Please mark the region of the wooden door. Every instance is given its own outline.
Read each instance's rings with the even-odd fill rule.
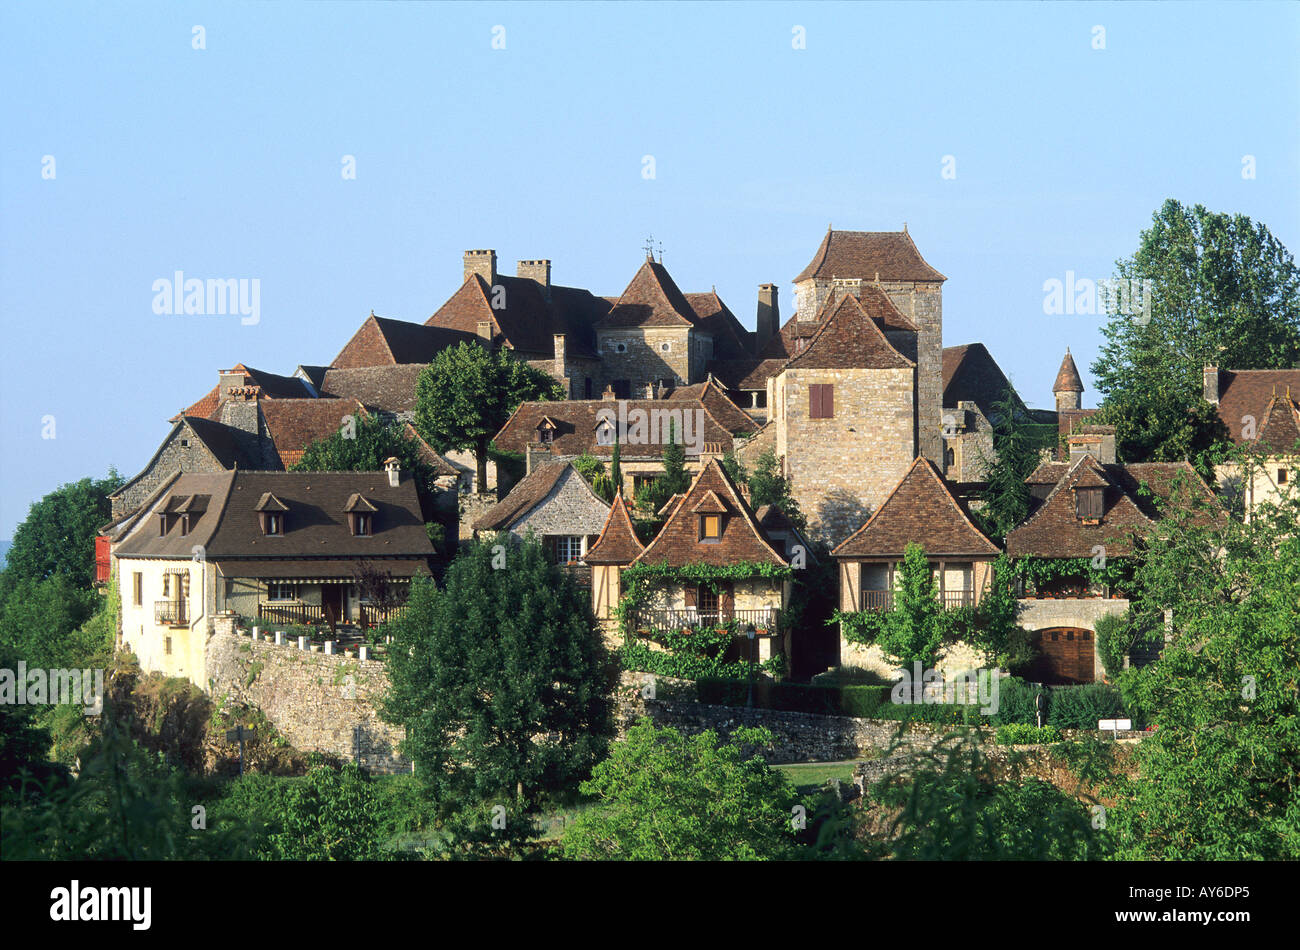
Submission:
[[[1039,653],[1030,678],[1043,683],[1064,685],[1094,682],[1095,646],[1093,632],[1085,629],[1070,627],[1047,628],[1034,634]]]
[[[331,628],[343,620],[343,596],[344,590],[341,584],[322,585],[322,602],[325,619]]]

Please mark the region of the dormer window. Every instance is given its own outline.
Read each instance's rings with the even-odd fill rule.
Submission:
[[[698,540],[702,543],[719,543],[721,536],[724,518],[729,509],[715,491],[709,490],[692,509],[698,518]]]
[[[191,529],[191,515],[187,512],[181,516],[180,527],[180,532],[182,537],[188,535]]]
[[[374,525],[374,518],[377,508],[363,496],[358,493],[354,493],[349,498],[344,510],[348,517],[351,534],[357,537],[367,537],[373,535]]]
[[[280,536],[283,532],[283,516],[278,513],[265,513],[264,520],[263,533],[269,536]]]
[[[705,514],[700,516],[700,522],[699,541],[707,543],[720,541],[722,524],[722,516],[718,514]]]
[[[289,508],[272,493],[268,492],[262,495],[254,509],[258,514],[260,530],[264,536],[282,536],[285,531],[285,515]]]
[[[614,425],[607,419],[603,419],[596,425],[596,443],[601,446],[612,445],[614,441]]]
[[[1078,519],[1086,521],[1100,521],[1103,513],[1103,489],[1099,487],[1075,488],[1076,511]]]
[[[549,417],[543,417],[537,427],[537,442],[548,445],[553,443],[558,427]]]
[[[354,516],[353,534],[356,536],[369,536],[371,533],[371,515],[357,512]]]

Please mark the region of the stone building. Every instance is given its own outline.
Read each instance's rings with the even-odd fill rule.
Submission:
[[[121,598],[120,646],[135,653],[144,669],[185,678],[206,689],[205,648],[216,613],[229,611],[263,624],[363,625],[384,621],[391,605],[376,599],[376,584],[392,588],[395,600],[414,576],[428,576],[432,554],[414,481],[392,461],[388,472],[252,472],[236,470],[215,474],[175,474],[156,489],[141,507],[112,527],[111,541]]]
[[[589,547],[595,543],[609,515],[609,506],[596,494],[577,470],[568,462],[549,461],[538,465],[514,486],[506,497],[476,520],[473,528],[478,536],[488,538],[507,533],[521,539],[531,534],[539,540],[557,564],[580,564],[585,558]]]
[[[1238,446],[1254,450],[1258,457],[1256,464],[1244,466],[1237,462],[1226,462],[1216,467],[1216,480],[1219,491],[1236,505],[1241,505],[1248,518],[1258,505],[1268,501],[1276,501],[1283,492],[1294,491],[1294,480],[1300,473],[1300,400],[1300,368],[1285,370],[1221,370],[1215,365],[1203,369],[1203,397],[1216,407],[1233,443]]]
[[[901,581],[900,566],[909,543],[920,544],[929,559],[938,599],[945,609],[977,605],[988,588],[994,561],[1001,552],[975,525],[936,466],[926,458],[917,458],[890,494],[866,523],[831,552],[839,567],[841,611],[889,610]],[[839,665],[860,666],[888,675],[894,668],[877,647],[864,647],[841,638]],[[964,643],[946,648],[939,667],[963,671],[983,665],[984,658]]]

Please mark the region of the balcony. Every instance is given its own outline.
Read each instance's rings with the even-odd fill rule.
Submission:
[[[945,591],[940,595],[942,603],[945,609],[953,609],[965,607],[972,607],[976,604],[975,592],[970,590],[956,590],[954,591]]]
[[[718,611],[703,611],[693,608],[677,610],[641,610],[633,612],[629,618],[636,631],[665,630],[690,630],[707,628],[735,622],[739,632],[744,632],[751,624],[759,635],[774,633],[780,629],[780,610],[776,608]]]
[[[188,626],[188,616],[187,603],[183,601],[164,600],[155,602],[155,624],[161,626]]]
[[[322,625],[327,623],[325,608],[321,605],[290,603],[271,603],[261,602],[258,606],[258,620],[264,622],[299,626]]]
[[[894,592],[887,590],[863,590],[861,610],[882,611],[893,609],[894,601]],[[969,590],[943,591],[937,595],[944,609],[955,609],[963,607],[974,607],[977,601],[976,592]]]

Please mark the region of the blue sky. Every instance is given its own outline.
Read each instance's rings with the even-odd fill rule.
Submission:
[[[463,249],[494,247],[507,274],[518,259],[550,257],[555,282],[617,295],[638,267],[648,233],[664,244],[664,262],[684,291],[716,289],[742,321],[752,327],[758,283],[779,282],[784,314],[792,313],[792,279],[811,257],[826,228],[909,231],[928,261],[945,274],[945,344],[983,340],[1031,405],[1051,406],[1051,383],[1066,345],[1071,346],[1095,404],[1088,367],[1099,349],[1098,316],[1043,316],[1043,281],[1066,274],[1107,277],[1167,196],[1263,221],[1293,252],[1300,247],[1300,4],[547,4],[29,4],[1,8],[0,295],[7,347],[0,387],[0,538],[8,537],[33,500],[62,483],[115,467],[129,477],[142,467],[168,430],[167,418],[215,385],[217,370],[237,362],[281,373],[332,358],[369,313],[422,322],[460,285]],[[151,284],[179,269],[188,276],[261,280],[261,322],[247,327],[235,316],[156,316]],[[356,156],[356,180],[341,177],[343,155]],[[1256,179],[1242,179],[1242,156],[1255,155]],[[792,49],[793,27],[805,28],[806,49]],[[192,49],[193,26],[203,26],[206,49]],[[1105,27],[1105,50],[1093,50],[1093,27]],[[644,155],[654,155],[656,178],[642,178]],[[954,157],[956,178],[941,178],[944,155]],[[505,49],[492,49],[493,27],[505,27]],[[54,156],[55,178],[41,177],[45,155]]]

